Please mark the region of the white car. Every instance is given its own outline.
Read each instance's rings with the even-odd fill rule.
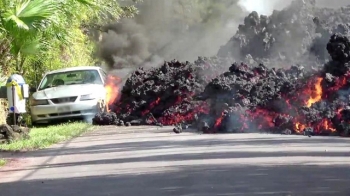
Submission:
[[[30,104],[31,119],[33,124],[49,123],[55,120],[67,119],[79,117],[88,118],[92,118],[98,110],[101,102],[105,101],[107,94],[104,85],[106,81],[107,75],[100,67],[88,66],[84,67],[78,67],[68,68],[52,71],[45,74],[38,87],[29,100]]]

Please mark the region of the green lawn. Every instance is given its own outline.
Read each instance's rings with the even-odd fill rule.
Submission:
[[[6,164],[6,160],[4,159],[0,159],[0,167],[4,166]]]
[[[30,139],[24,140],[19,140],[9,144],[0,144],[0,150],[7,151],[24,151],[31,150],[40,149],[48,147],[53,144],[73,138],[78,136],[93,129],[93,126],[90,124],[78,122],[76,123],[69,123],[55,126],[51,126],[43,128],[32,128],[30,134]]]

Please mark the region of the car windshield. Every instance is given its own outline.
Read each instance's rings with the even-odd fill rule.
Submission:
[[[49,74],[44,77],[38,90],[42,90],[48,88],[60,86],[64,85],[85,84],[103,84],[102,80],[97,70],[81,70],[77,71],[71,71],[55,73]]]

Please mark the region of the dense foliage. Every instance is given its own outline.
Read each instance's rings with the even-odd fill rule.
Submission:
[[[0,2],[0,62],[2,74],[5,75],[16,73],[23,74],[31,84],[34,79],[34,73],[40,74],[49,70],[64,67],[93,64],[93,59],[91,54],[93,50],[93,43],[89,36],[93,32],[95,27],[124,16],[131,16],[136,12],[136,8],[132,6],[125,7],[119,6],[118,1],[108,0],[96,1],[98,0],[4,0]]]
[[[129,17],[136,13],[136,9],[133,5],[136,1],[130,0],[126,7],[118,4],[122,1],[108,0],[1,0],[0,6],[0,79],[15,73],[22,74],[30,85],[35,85],[36,81],[40,80],[41,75],[50,70],[66,67],[86,65],[94,65],[94,58],[92,54],[94,47],[94,42],[99,36],[98,28],[103,25],[111,21],[114,21],[122,17]]]

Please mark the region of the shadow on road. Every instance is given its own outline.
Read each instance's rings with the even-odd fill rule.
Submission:
[[[299,196],[324,195],[329,195],[346,196],[350,195],[350,191],[348,184],[350,174],[349,167],[335,166],[330,167],[322,166],[296,166],[260,167],[245,166],[243,167],[212,165],[213,166],[182,167],[162,168],[166,171],[145,174],[123,175],[114,175],[78,178],[31,181],[19,182],[4,184],[0,184],[0,189],[3,194],[7,196],[14,196],[29,195],[44,196],[48,195],[55,196],[75,196],[79,195],[90,196],[123,195],[138,196],[140,195],[145,196],[206,196],[223,195],[227,196],[236,195],[295,195]]]
[[[316,157],[329,158],[350,157],[350,152],[256,152],[236,152],[238,151],[230,152],[200,152],[197,150],[193,150],[189,149],[182,153],[180,152],[172,152],[168,154],[151,155],[147,155],[135,154],[134,157],[130,157],[110,158],[86,161],[82,161],[68,162],[56,164],[49,164],[50,168],[61,168],[81,166],[92,165],[98,165],[99,167],[103,167],[103,165],[118,164],[122,164],[144,162],[152,163],[153,162],[159,162],[160,160],[164,162],[187,161],[189,162],[194,161],[209,160],[207,159],[213,160],[218,159],[216,160],[245,159],[257,159],[261,158],[272,159],[277,159],[275,160],[285,157],[285,158],[304,157]],[[14,169],[10,170],[7,170],[7,172],[18,171],[25,170],[23,169]],[[330,162],[340,164],[345,162],[340,161],[334,161]],[[40,165],[39,167],[29,169],[40,169]],[[0,174],[2,173],[0,170]]]
[[[0,183],[0,192],[7,196],[15,196],[28,195],[43,196],[47,195],[56,196],[62,195],[73,196],[79,195],[90,196],[114,195],[171,196],[197,196],[270,195],[295,196],[325,195],[350,196],[350,190],[348,183],[350,175],[350,150],[350,144],[347,139],[342,138],[281,136],[249,135],[213,136],[192,134],[170,135],[166,133],[138,133],[126,134],[129,129],[124,129],[122,134],[117,134],[119,128],[113,128],[109,131],[106,130],[88,134],[63,144],[59,147],[23,154],[28,159],[41,160],[27,167],[19,168],[8,168],[0,171],[4,181],[11,175],[19,174],[18,181],[10,183]]]
[[[108,139],[104,138],[99,141],[103,144],[92,144],[95,142],[100,140],[98,139],[94,139],[90,135],[88,141],[91,145],[80,147],[73,147],[75,148],[68,147],[61,149],[58,153],[58,155],[71,155],[80,154],[78,155],[86,154],[88,155],[93,154],[97,154],[119,152],[130,152],[144,150],[174,149],[179,148],[188,148],[189,151],[194,147],[203,147],[207,146],[224,147],[230,146],[231,147],[240,146],[244,145],[244,149],[251,148],[259,149],[263,146],[286,145],[292,145],[295,147],[304,147],[306,152],[308,151],[307,147],[322,146],[326,146],[328,145],[347,148],[350,147],[350,143],[344,145],[344,141],[349,141],[348,139],[338,138],[332,138],[332,139],[320,137],[316,139],[309,139],[303,136],[297,137],[299,139],[291,139],[287,137],[283,139],[241,139],[243,140],[235,139],[228,139],[224,140],[220,139],[217,140],[213,139],[208,140],[199,138],[195,140],[173,141],[169,140],[169,136],[164,136],[164,140],[160,139],[155,141],[148,141],[151,137],[137,138],[141,140],[143,139],[147,141],[121,141],[126,139],[124,138],[114,138]],[[53,153],[57,153],[57,149],[46,149],[25,154],[30,157],[46,157]],[[350,151],[346,154],[350,155]]]

